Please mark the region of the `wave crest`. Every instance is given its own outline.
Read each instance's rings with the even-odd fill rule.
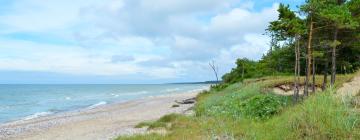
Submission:
[[[100,101],[102,102],[99,102],[88,107],[88,109],[92,109],[97,107],[100,106],[107,104],[108,103],[104,101]]]
[[[50,115],[54,113],[49,111],[47,112],[38,112],[34,114],[24,117],[22,120],[29,120],[44,116]]]

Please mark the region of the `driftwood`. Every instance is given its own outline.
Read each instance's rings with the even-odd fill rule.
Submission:
[[[189,98],[191,99],[187,99],[180,101],[175,100],[176,103],[181,104],[192,104],[196,102],[196,99],[194,98]]]

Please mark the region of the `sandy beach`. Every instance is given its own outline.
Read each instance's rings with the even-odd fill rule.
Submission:
[[[195,97],[200,90],[187,93],[151,97],[120,103],[105,105],[90,109],[84,109],[76,111],[60,113],[48,116],[32,119],[0,124],[0,140],[11,140],[101,140],[112,139],[119,135],[130,135],[136,133],[143,133],[147,131],[143,128],[134,128],[134,126],[140,122],[152,120],[155,120],[166,114],[175,113],[189,113],[189,110],[194,104],[182,104],[178,107],[171,107],[175,104],[175,100],[182,100]]]

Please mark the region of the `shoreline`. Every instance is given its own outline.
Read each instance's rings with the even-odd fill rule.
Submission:
[[[57,111],[46,111],[33,113],[26,116],[20,117],[13,119],[1,122],[0,121],[0,126],[7,124],[25,121],[43,117],[53,116],[55,115],[67,113],[79,112],[89,110],[100,107],[104,106],[108,106],[116,104],[120,104],[129,102],[137,100],[147,99],[157,97],[169,96],[179,94],[183,94],[195,92],[199,92],[203,90],[207,90],[210,86],[209,84],[209,86],[205,86],[201,88],[191,90],[183,92],[171,93],[164,94],[158,95],[150,95],[138,98],[125,100],[112,101],[110,102],[106,101],[102,101],[92,104],[87,105],[80,107],[72,109]]]
[[[200,91],[209,89],[207,88],[203,88],[194,90],[182,93],[170,94],[154,96],[150,96],[123,102],[117,102],[103,105],[92,108],[86,108],[70,111],[62,112],[27,120],[18,120],[0,124],[0,139],[11,139],[15,140],[20,139],[74,139],[110,139],[120,135],[129,135],[137,133],[145,133],[146,129],[132,128],[137,124],[144,121],[156,120],[157,119],[164,115],[172,113],[184,113],[194,105],[192,104],[183,104],[179,107],[173,108],[172,105],[175,104],[175,100],[182,100],[195,97]]]

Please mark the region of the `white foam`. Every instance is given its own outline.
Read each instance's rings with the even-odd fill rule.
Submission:
[[[32,115],[28,115],[30,116],[25,117],[22,119],[20,120],[29,120],[40,117],[50,115],[54,113],[52,112],[39,112]]]
[[[88,109],[92,109],[97,107],[100,106],[107,104],[108,103],[104,101],[100,101],[102,102],[99,102],[95,104],[88,107]]]
[[[119,95],[117,94],[110,94],[115,97],[119,97]]]

